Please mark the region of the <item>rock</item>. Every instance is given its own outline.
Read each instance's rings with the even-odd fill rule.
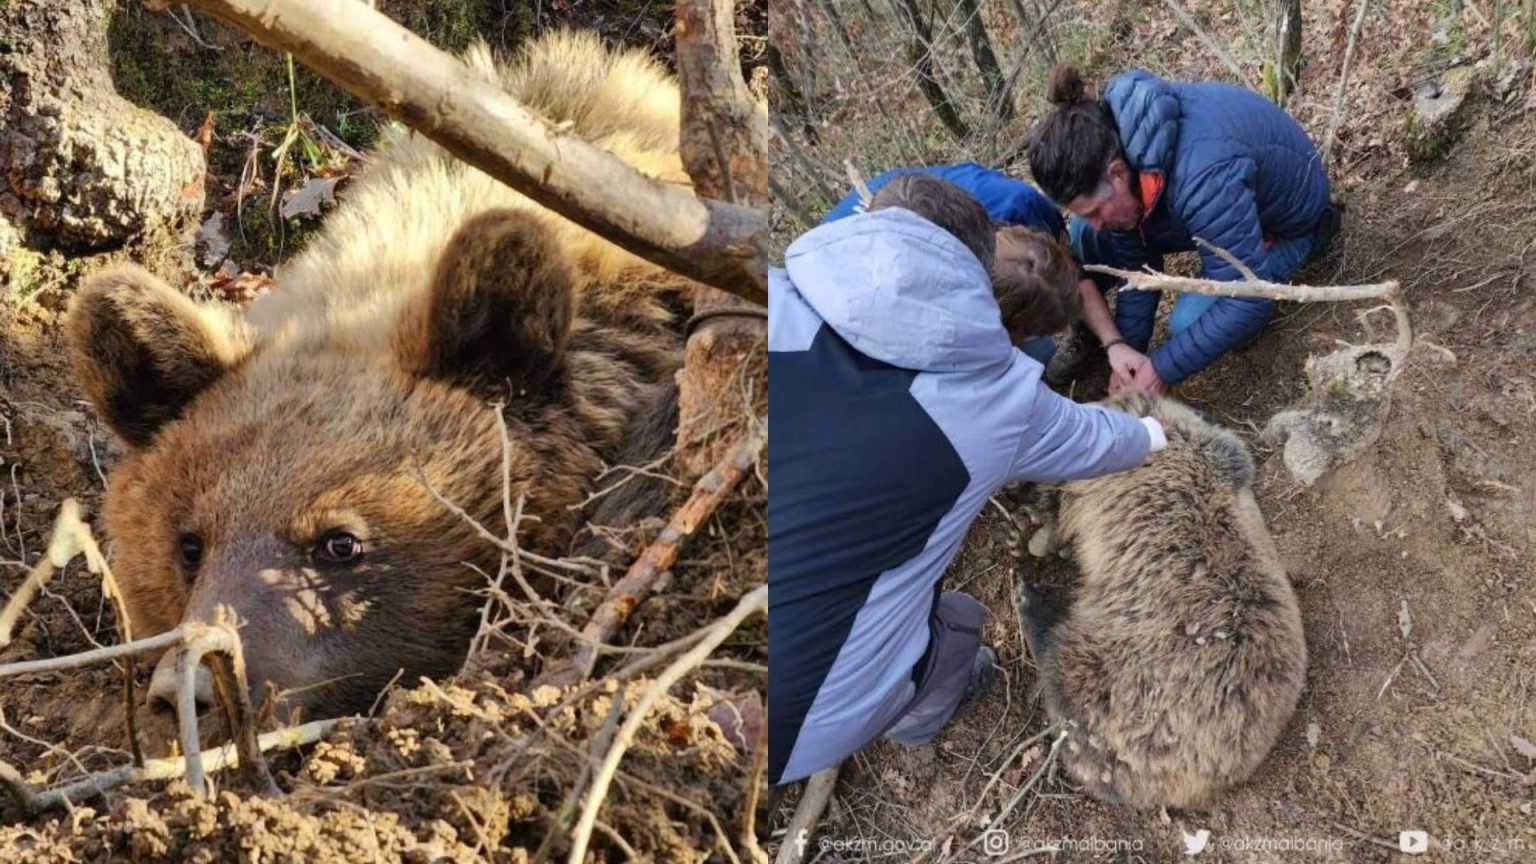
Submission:
[[[1477,78],[1477,71],[1471,66],[1459,66],[1448,70],[1437,79],[1431,79],[1419,85],[1415,91],[1412,109],[1407,122],[1408,150],[1411,160],[1422,163],[1434,162],[1444,157],[1462,131],[1465,107]]]
[[[1303,486],[1311,486],[1329,470],[1357,458],[1378,440],[1388,408],[1393,362],[1387,353],[1391,347],[1370,345],[1343,349],[1322,357],[1310,357],[1305,365],[1310,391],[1301,404],[1273,415],[1260,437],[1271,445],[1283,444],[1282,460],[1294,479]]]

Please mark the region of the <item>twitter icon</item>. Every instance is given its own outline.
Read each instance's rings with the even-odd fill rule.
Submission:
[[[1190,856],[1198,855],[1205,849],[1210,837],[1210,831],[1206,829],[1200,829],[1193,834],[1181,830],[1185,847],[1185,855]]]

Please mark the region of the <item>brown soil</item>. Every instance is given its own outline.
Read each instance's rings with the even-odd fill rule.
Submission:
[[[1536,259],[1530,255],[1536,230],[1536,160],[1529,144],[1536,127],[1523,89],[1499,105],[1482,96],[1464,136],[1441,165],[1409,169],[1399,141],[1406,104],[1389,95],[1411,69],[1406,42],[1427,31],[1428,5],[1401,2],[1363,35],[1341,134],[1347,225],[1329,255],[1298,278],[1315,285],[1402,280],[1420,338],[1456,353],[1454,362],[1421,345],[1397,383],[1383,435],[1367,454],[1308,488],[1299,487],[1256,433],[1274,413],[1303,397],[1306,358],[1367,340],[1353,314],[1364,306],[1286,304],[1258,343],[1199,376],[1178,394],[1240,432],[1260,463],[1257,495],[1301,602],[1311,663],[1296,715],[1258,775],[1207,812],[1136,813],[1090,800],[1053,770],[1004,822],[1012,854],[1054,843],[1061,849],[1049,860],[1148,862],[1184,860],[1181,832],[1211,831],[1210,844],[1198,861],[1397,861],[1400,830],[1428,831],[1433,852],[1422,860],[1507,862],[1535,860],[1536,722],[1528,704],[1536,665],[1536,400]],[[876,743],[845,764],[836,802],[823,822],[823,862],[944,857],[976,839],[1047,755],[1041,742],[1007,765],[1007,754],[1048,726],[1010,596],[1015,576],[1049,591],[1070,587],[1075,571],[1065,561],[1009,560],[1006,519],[990,506],[977,521],[946,583],[976,595],[992,611],[984,638],[998,650],[1004,677],[929,747]],[[1110,47],[1109,67],[1152,63],[1176,77],[1226,76],[1171,18],[1151,11]],[[1338,53],[1309,65],[1298,113],[1321,140],[1338,72]],[[1333,45],[1340,3],[1309,5],[1306,39],[1313,46]],[[1202,21],[1226,41],[1236,30],[1227,3],[1194,3]],[[1123,12],[1078,10],[1079,19],[1100,28]],[[987,861],[980,843],[959,861]],[[864,852],[846,852],[846,841],[869,843]],[[1079,399],[1101,394],[1091,382]]]

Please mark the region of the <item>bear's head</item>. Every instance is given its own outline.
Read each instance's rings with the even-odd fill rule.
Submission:
[[[568,343],[575,314],[571,273],[553,248],[547,225],[529,213],[494,211],[465,222],[442,252],[427,291],[405,299],[372,349],[353,340],[285,346],[280,336],[253,332],[234,311],[198,306],[137,266],[112,269],[93,278],[73,303],[69,324],[78,376],[100,415],[128,445],[129,454],[113,469],[104,509],[111,556],[136,638],[163,632],[227,605],[237,613],[254,701],[261,701],[266,681],[287,694],[286,704],[324,715],[365,709],[391,678],[450,674],[461,663],[477,623],[483,572],[494,575],[501,554],[466,521],[464,514],[502,535],[503,484],[525,507],[518,540],[533,548],[561,543],[583,494],[577,478],[597,467],[572,418]],[[151,700],[170,697],[171,677],[157,673]],[[503,439],[492,402],[501,402],[509,432],[504,466]]]

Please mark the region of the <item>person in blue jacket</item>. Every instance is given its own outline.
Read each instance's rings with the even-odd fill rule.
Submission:
[[[1112,79],[1100,100],[1086,97],[1084,81],[1074,69],[1060,65],[1053,74],[1049,97],[1055,107],[1044,119],[1028,152],[1032,175],[1043,191],[1074,214],[1068,229],[1074,253],[1082,264],[1105,264],[1128,270],[1161,269],[1163,254],[1200,249],[1202,278],[1224,282],[1243,278],[1236,267],[1208,247],[1197,247],[1196,236],[1232,254],[1261,278],[1282,283],[1327,245],[1337,227],[1338,213],[1330,203],[1329,180],[1315,147],[1301,126],[1282,109],[1255,92],[1215,82],[1175,83],[1137,69]],[[1256,337],[1273,314],[1274,301],[1187,293],[1178,297],[1168,319],[1170,338],[1148,354],[1159,293],[1123,290],[1117,297],[1113,319],[1118,331],[1103,342],[1111,355],[1111,393],[1123,386],[1158,395]],[[1114,286],[1112,277],[1093,276],[1102,292]]]
[[[915,745],[935,737],[965,698],[986,688],[995,655],[980,643],[985,614],[976,599],[942,589],[943,574],[963,544],[969,526],[996,489],[1011,481],[1064,481],[1133,468],[1166,442],[1158,423],[1104,407],[1078,404],[1041,385],[1042,367],[1010,344],[988,276],[995,252],[995,233],[987,212],[964,191],[927,173],[892,178],[874,197],[869,212],[826,223],[801,236],[786,250],[784,267],[769,270],[769,454],[774,486],[768,505],[769,600],[769,782],[786,784],[832,765],[880,736]]]
[[[873,195],[896,177],[921,173],[942,179],[965,191],[980,204],[996,227],[1019,226],[1031,228],[1055,239],[1065,240],[1065,221],[1058,207],[1031,184],[973,162],[957,164],[895,168],[884,172],[866,181],[866,188]],[[1018,347],[1040,363],[1048,364],[1055,349],[1055,341],[1049,335],[1031,335],[1017,340]],[[858,191],[854,189],[824,215],[821,224],[827,224],[865,211]]]

